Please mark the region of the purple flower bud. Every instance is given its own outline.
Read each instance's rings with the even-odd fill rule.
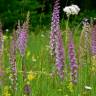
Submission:
[[[26,84],[24,87],[24,92],[26,95],[30,95],[31,91],[31,89],[30,85]]]

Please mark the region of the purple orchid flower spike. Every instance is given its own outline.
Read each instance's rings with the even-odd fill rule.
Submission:
[[[51,55],[55,55],[56,42],[56,38],[57,32],[59,28],[59,18],[60,20],[59,11],[60,11],[59,8],[60,8],[59,3],[60,0],[55,0],[55,4],[54,5],[52,17],[51,28],[50,41],[50,43]]]
[[[69,51],[69,56],[71,69],[71,73],[72,81],[73,83],[77,83],[77,77],[78,65],[76,63],[76,59],[74,45],[72,35],[72,33],[70,33],[69,38],[70,36],[69,41],[69,49],[68,47]]]
[[[18,47],[21,55],[22,57],[26,54],[25,53],[27,42],[28,35],[29,21],[29,14],[26,15],[28,15],[27,18],[27,19],[23,24],[22,28],[20,29],[21,31],[19,34],[19,36],[17,42]]]
[[[65,78],[64,77],[64,58],[65,60],[64,55],[64,51],[63,42],[62,38],[61,33],[62,32],[58,31],[56,42],[56,51],[55,49],[56,57],[56,65],[58,73],[61,79]]]
[[[96,19],[94,19],[92,31],[92,36],[91,34],[92,39],[91,42],[92,40],[91,45],[92,51],[92,55],[95,55],[96,57]]]
[[[64,51],[62,38],[60,30],[60,25],[59,24],[60,18],[59,14],[60,12],[60,8],[59,4],[60,0],[55,0],[54,4],[52,17],[51,28],[50,41],[51,55],[54,56],[54,57],[56,61],[56,65],[58,73],[58,75],[59,75],[62,80],[64,76]]]

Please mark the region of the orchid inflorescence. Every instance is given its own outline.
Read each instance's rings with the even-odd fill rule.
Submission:
[[[58,74],[62,80],[64,77],[64,70],[63,72],[64,64],[64,52],[63,43],[62,36],[60,30],[60,25],[59,24],[60,18],[59,13],[60,15],[59,11],[60,13],[60,5],[59,4],[60,0],[56,0],[54,6],[52,17],[51,29],[50,40],[50,45],[51,53],[54,57],[55,58],[56,66]]]

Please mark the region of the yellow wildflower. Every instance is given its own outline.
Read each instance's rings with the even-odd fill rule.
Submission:
[[[28,74],[27,79],[30,81],[34,79],[35,77],[35,75],[31,70]]]
[[[5,86],[4,89],[3,96],[11,96],[11,94],[7,91],[9,91],[9,87],[7,86]]]
[[[26,96],[28,95],[23,95]]]
[[[96,56],[92,56],[92,64],[95,65],[96,63]]]
[[[30,81],[26,81],[28,82],[26,84],[30,85]]]
[[[36,59],[34,55],[32,57],[32,61],[35,62],[36,62]]]
[[[96,72],[95,68],[96,70],[96,56],[92,56],[92,59],[91,57],[92,64],[91,71]]]
[[[5,41],[8,37],[6,35],[3,36],[3,37]]]
[[[71,91],[69,92],[73,92],[73,83],[71,81],[68,86],[68,89]]]

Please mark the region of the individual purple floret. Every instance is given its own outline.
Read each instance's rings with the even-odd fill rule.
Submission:
[[[74,45],[72,37],[72,34],[70,33],[69,46],[69,56],[71,68],[71,72],[72,80],[73,83],[77,83],[77,73],[78,65],[76,63],[76,58],[75,54]]]
[[[55,49],[56,55],[56,65],[58,73],[61,79],[63,79],[64,75],[64,51],[62,38],[61,33],[59,30],[57,34],[56,45],[56,51]]]
[[[31,92],[31,88],[30,85],[26,84],[24,87],[24,94],[25,94],[29,96]]]
[[[96,20],[94,20],[94,24],[92,30],[92,44],[91,42],[92,46],[91,45],[92,48],[92,55],[96,55]]]
[[[56,38],[57,32],[59,28],[59,17],[60,19],[59,12],[59,7],[60,9],[59,2],[61,0],[55,0],[53,11],[52,16],[51,29],[50,39],[50,43],[51,55],[55,55],[56,42]]]

